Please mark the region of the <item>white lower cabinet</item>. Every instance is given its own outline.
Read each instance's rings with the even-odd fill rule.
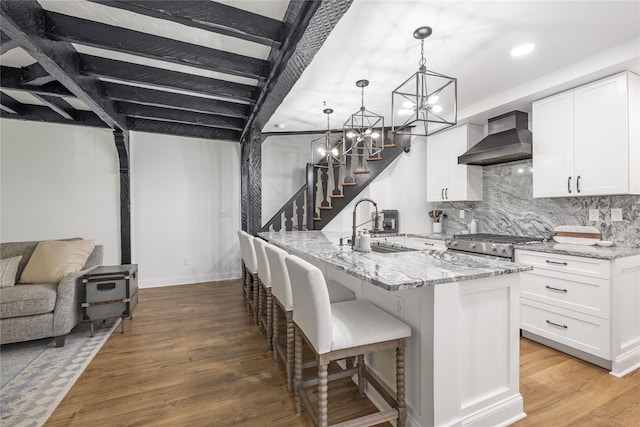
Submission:
[[[622,376],[640,367],[640,255],[612,260],[599,259],[521,250],[516,250],[516,262],[533,265],[535,270],[521,274],[521,329],[525,337],[535,340],[611,370],[612,375]]]

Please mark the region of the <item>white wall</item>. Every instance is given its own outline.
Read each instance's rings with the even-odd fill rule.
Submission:
[[[284,205],[305,182],[306,164],[311,161],[311,141],[321,135],[273,135],[266,138],[261,147],[262,161],[262,221],[263,225],[272,218],[275,213]]]
[[[236,232],[240,227],[240,145],[234,143],[132,132],[131,136],[132,238],[133,242],[132,261],[139,264],[139,278],[141,287],[146,287],[240,278],[240,255]]]
[[[120,264],[119,201],[119,176],[117,155],[111,130],[56,124],[51,124],[2,119],[0,125],[0,241],[5,242],[80,237],[91,239],[104,246],[104,264]]]
[[[329,231],[350,232],[352,224],[353,207],[356,201],[364,197],[370,198],[376,202],[379,210],[394,209],[399,210],[399,233],[425,233],[431,231],[431,225],[428,219],[426,196],[426,141],[424,137],[413,137],[410,153],[403,153],[388,167],[366,188],[357,196],[355,200],[328,224],[323,229]],[[370,203],[363,203],[358,206],[357,219],[358,225],[370,218],[370,213],[375,211]],[[362,228],[372,229],[367,225]]]

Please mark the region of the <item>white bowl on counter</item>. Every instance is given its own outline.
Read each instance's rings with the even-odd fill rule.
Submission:
[[[614,243],[613,241],[601,240],[597,242],[596,241],[596,245],[603,247],[610,247],[614,245]]]

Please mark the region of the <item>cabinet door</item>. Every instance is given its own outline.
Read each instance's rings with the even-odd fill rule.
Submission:
[[[446,132],[427,137],[427,201],[433,202],[442,201],[444,193],[444,188],[447,187],[448,175],[448,164],[447,143]]]
[[[578,195],[599,195],[629,193],[629,160],[627,110],[627,75],[620,75],[574,89],[575,123],[575,172]]]
[[[564,197],[576,195],[574,171],[574,122],[573,91],[568,91],[534,102],[532,108],[533,160],[534,173],[533,178],[533,197]]]

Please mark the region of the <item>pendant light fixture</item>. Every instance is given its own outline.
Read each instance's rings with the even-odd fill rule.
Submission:
[[[392,92],[392,132],[409,132],[413,135],[429,135],[455,125],[457,121],[457,79],[427,69],[424,54],[424,40],[432,34],[432,27],[424,26],[416,29],[413,34],[414,39],[420,40],[421,48],[421,57],[418,70]]]
[[[329,168],[333,164],[341,164],[342,150],[342,139],[331,134],[330,129],[330,116],[333,112],[333,109],[329,108],[325,108],[323,112],[327,117],[327,130],[322,136],[311,141],[311,162],[318,167]]]
[[[384,144],[382,133],[384,130],[384,117],[375,113],[366,110],[364,103],[364,88],[369,85],[369,81],[364,79],[356,81],[356,86],[361,88],[361,106],[359,110],[351,115],[344,125],[343,132],[343,137],[345,145],[345,155],[355,155],[362,156],[366,155],[370,158],[377,156],[382,151]]]

